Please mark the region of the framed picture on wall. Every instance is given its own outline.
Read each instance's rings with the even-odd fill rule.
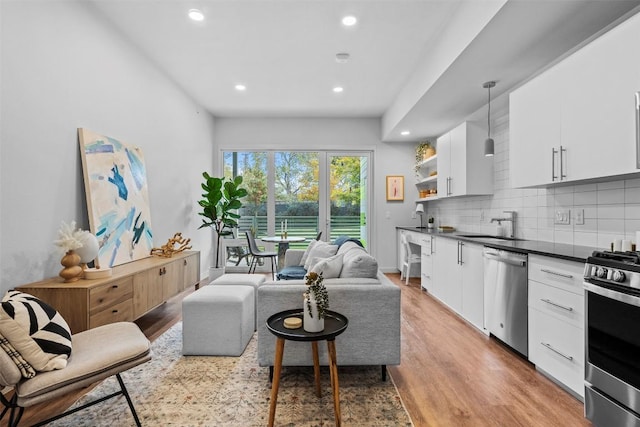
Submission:
[[[386,201],[404,201],[404,176],[386,176]]]

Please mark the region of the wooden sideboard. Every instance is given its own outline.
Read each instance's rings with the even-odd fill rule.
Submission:
[[[119,321],[133,321],[190,286],[197,286],[200,279],[200,251],[190,251],[176,254],[170,258],[166,258],[154,256],[114,267],[111,277],[91,280],[82,279],[72,283],[64,283],[62,278],[58,277],[23,285],[16,288],[21,291],[36,296],[58,310],[69,325],[73,334],[98,326]]]

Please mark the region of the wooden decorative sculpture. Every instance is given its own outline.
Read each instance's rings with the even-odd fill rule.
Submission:
[[[188,239],[183,238],[181,233],[177,231],[172,238],[168,239],[167,243],[159,248],[153,248],[151,251],[151,255],[157,255],[163,257],[172,257],[173,253],[178,253],[193,248],[189,245],[190,241],[190,238]],[[179,245],[176,249],[175,245]]]

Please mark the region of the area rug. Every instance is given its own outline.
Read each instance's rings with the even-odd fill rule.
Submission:
[[[152,343],[153,359],[122,374],[143,426],[267,426],[270,397],[270,383],[268,379],[268,369],[257,365],[257,335],[253,337],[241,357],[182,356],[182,324],[178,323]],[[381,382],[380,367],[346,367],[339,367],[339,377],[342,424],[346,426],[413,426],[391,379]],[[335,426],[329,373],[327,367],[322,367],[322,398],[315,397],[312,367],[284,367],[277,402],[275,425],[280,426]],[[93,427],[134,426],[133,417],[123,397],[118,397],[76,413],[50,424],[54,426]],[[80,405],[91,399],[105,395],[118,389],[116,378],[109,378],[74,405]]]

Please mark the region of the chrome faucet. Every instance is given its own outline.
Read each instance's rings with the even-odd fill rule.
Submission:
[[[514,238],[515,238],[516,222],[516,218],[517,212],[515,211],[504,211],[505,214],[508,214],[508,216],[503,218],[492,218],[490,222],[492,223],[497,221],[500,226],[502,223],[502,221],[506,221],[510,222],[510,233],[509,237]]]

